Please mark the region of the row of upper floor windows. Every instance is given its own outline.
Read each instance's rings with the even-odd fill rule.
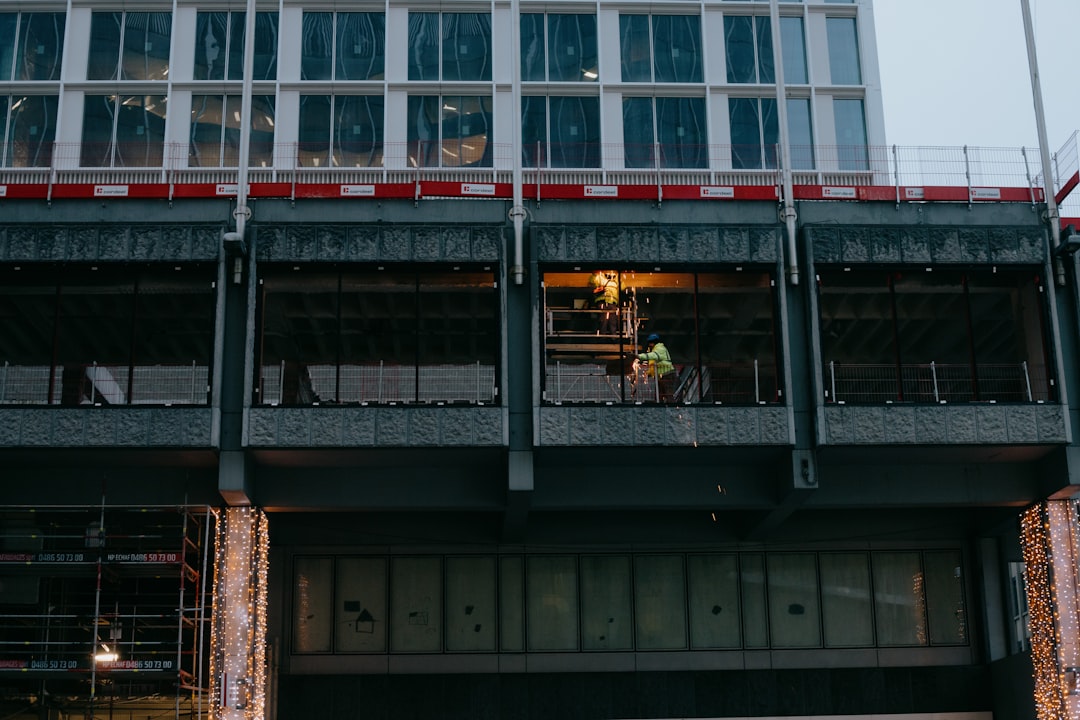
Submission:
[[[520,14],[520,67],[523,82],[603,82],[775,84],[772,21],[767,14],[642,14],[623,12],[606,22],[595,14],[525,13]],[[384,81],[389,65],[405,68],[399,78],[390,73],[390,81],[509,81],[511,77],[497,77],[494,59],[502,51],[493,33],[493,14],[482,12],[409,12],[400,28],[389,25],[385,12],[303,12],[295,31],[285,30],[276,11],[255,13],[252,72],[254,81]],[[73,31],[63,12],[0,13],[0,82],[25,81],[81,81],[165,81],[242,80],[246,26],[244,12],[191,12],[173,17],[172,12],[94,11],[89,15],[89,32],[74,43],[86,47],[85,62],[62,71],[66,32]],[[862,85],[863,79],[857,16],[799,12],[780,17],[784,78],[788,84]],[[712,68],[706,61],[706,40],[723,64]],[[820,56],[808,55],[808,44],[825,47]],[[602,43],[618,51],[600,56]],[[808,43],[807,21],[814,28]]]
[[[254,167],[506,167],[511,163],[508,115],[513,112],[512,99],[504,95],[444,94],[331,95],[284,92],[277,95],[252,95],[249,162]],[[720,95],[660,96],[620,93],[609,95],[529,95],[522,97],[519,124],[524,168],[628,168],[777,169],[780,115],[775,97],[739,97]],[[240,158],[242,103],[240,94],[95,94],[71,91],[61,118],[59,95],[0,95],[0,167],[237,167]],[[797,170],[812,169],[869,170],[867,105],[863,99],[819,94],[814,99],[793,97],[786,100],[792,167]]]
[[[252,396],[254,404],[373,403],[497,403],[500,395],[504,325],[495,271],[490,266],[301,268],[266,265],[259,272]],[[774,275],[767,267],[680,272],[552,267],[541,272],[541,392],[545,402],[722,404],[753,405],[785,402],[784,353]],[[1034,402],[1056,399],[1048,317],[1038,271],[987,268],[933,272],[822,269],[816,295],[821,401],[850,403],[999,401]],[[207,404],[213,346],[216,291],[212,266],[171,269],[5,270],[0,285],[0,404]]]

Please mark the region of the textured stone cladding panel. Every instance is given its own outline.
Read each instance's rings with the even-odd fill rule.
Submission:
[[[249,414],[248,445],[255,447],[317,446],[322,447],[367,447],[376,446],[399,447],[442,446],[458,447],[499,445],[502,441],[502,409],[497,407],[457,408],[314,407],[310,408],[252,408]]]
[[[77,446],[100,447],[150,447],[171,446],[210,447],[211,410],[207,408],[151,408],[117,407],[113,408],[45,408],[0,410],[0,447],[68,447]]]
[[[288,230],[288,241],[286,246],[290,260],[313,260],[317,258],[319,228],[315,226],[305,225],[291,225]]]
[[[99,248],[99,256],[101,260],[121,261],[129,259],[130,251],[129,247],[130,237],[128,228],[116,226],[103,226],[100,231]]]
[[[663,227],[659,232],[659,258],[661,262],[681,262],[690,257],[690,248],[688,231],[684,228]]]
[[[470,229],[461,227],[448,228],[444,231],[442,247],[442,259],[447,260],[470,260],[472,248]]]
[[[198,226],[191,229],[191,258],[197,260],[216,259],[219,255],[222,234],[225,230],[220,226]]]
[[[566,244],[564,240],[564,229],[559,227],[536,227],[532,232],[539,261],[561,261],[566,259]]]
[[[780,237],[780,230],[776,228],[752,228],[748,231],[749,241],[749,260],[755,262],[776,262],[780,256],[778,248]]]
[[[318,228],[317,243],[318,241],[317,257],[323,261],[336,261],[344,259],[348,241],[347,236],[347,228],[340,226],[327,226]]]
[[[872,262],[893,263],[900,262],[902,258],[900,235],[896,229],[887,228],[876,231],[871,231],[870,244],[870,258]]]
[[[899,231],[901,255],[904,262],[911,263],[921,263],[930,262],[932,258],[930,248],[929,229],[921,227],[901,227]]]
[[[435,261],[440,259],[441,247],[442,229],[437,227],[422,227],[414,229],[413,238],[413,259],[417,261]]]
[[[839,229],[830,227],[820,228],[806,228],[806,234],[811,245],[815,262],[822,263],[836,263],[842,261]]]
[[[598,259],[604,261],[620,261],[626,258],[628,250],[628,237],[623,227],[600,227],[591,229],[567,230],[567,260],[573,260],[577,259],[584,260]]]
[[[630,257],[642,261],[655,262],[660,260],[660,249],[659,234],[655,228],[630,227],[625,230],[627,235]]]
[[[93,260],[98,258],[98,249],[99,233],[95,227],[73,227],[69,235],[69,260]]]
[[[472,249],[472,259],[479,261],[487,261],[496,262],[502,257],[503,237],[503,229],[499,227],[480,227],[473,230],[471,239]],[[448,250],[448,259],[456,259],[449,256]]]
[[[149,227],[133,227],[131,231],[131,244],[130,253],[132,258],[142,260],[151,259],[154,248],[160,246],[162,232],[162,228],[155,226]]]
[[[785,408],[770,407],[750,408],[721,408],[710,406],[558,406],[545,406],[540,408],[540,444],[547,447],[564,446],[617,446],[640,445],[693,446],[778,445],[789,444],[788,414]]]
[[[961,255],[964,262],[984,262],[989,258],[988,239],[988,231],[984,228],[960,228],[959,233],[959,239]]]
[[[412,229],[404,226],[383,227],[381,234],[378,260],[410,260],[411,252]]]
[[[16,227],[7,227],[4,237],[6,246],[4,255],[5,259],[19,261],[29,261],[38,259],[38,249],[36,241],[36,231],[31,227]]]
[[[1044,443],[1062,443],[1066,442],[1065,419],[1063,408],[1058,405],[1036,405],[1036,415],[1038,431],[1038,441]]]
[[[844,262],[866,262],[871,258],[870,246],[871,230],[865,227],[845,227],[840,229],[841,257]]]
[[[68,250],[68,232],[66,228],[51,226],[53,227],[41,227],[37,229],[38,247],[38,259],[45,261],[60,261],[66,259]]]
[[[1045,257],[1045,239],[1043,231],[1037,228],[963,226],[958,227],[886,226],[849,226],[840,228],[816,227],[807,228],[806,233],[812,245],[815,263],[896,263],[1041,263]]]
[[[687,232],[689,260],[693,262],[707,263],[719,261],[719,236],[717,230],[712,228],[707,229],[693,228]]]
[[[884,407],[830,406],[825,408],[826,442],[834,445],[957,444],[1052,444],[1065,442],[1065,420],[1061,405],[1008,406],[1004,405],[971,406],[951,405],[904,407],[889,405]]]
[[[750,252],[749,230],[745,228],[720,228],[719,247],[720,260],[726,262],[735,262],[749,258]]]
[[[355,261],[367,261],[377,259],[379,246],[379,232],[378,228],[360,226],[348,228],[348,241],[345,253],[345,259]]]

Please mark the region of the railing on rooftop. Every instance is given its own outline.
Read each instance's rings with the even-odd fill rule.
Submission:
[[[253,148],[249,180],[253,197],[404,197],[443,196],[508,197],[512,195],[513,146],[476,139],[476,143],[352,143],[317,149],[298,143],[263,144]],[[523,184],[527,197],[626,197],[631,198],[776,199],[781,191],[776,148],[713,144],[699,145],[552,144],[524,149]],[[792,146],[796,200],[987,201],[1040,202],[1038,150],[1019,148],[855,146]],[[52,143],[14,149],[9,155],[19,167],[0,168],[0,197],[143,197],[226,196],[236,194],[238,148],[208,149],[187,143],[132,143],[95,146],[79,143]],[[1075,138],[1057,156],[1062,173],[1075,164]],[[613,185],[623,192],[605,191]]]
[[[463,404],[482,405],[493,404],[497,396],[494,365],[480,363],[411,365],[382,362],[359,364],[315,364],[304,366],[294,379],[288,363],[262,365],[256,404],[267,405],[378,404],[386,405],[409,404]]]
[[[0,367],[0,405],[84,405],[93,406],[118,405],[208,405],[209,381],[208,367],[197,363],[166,365],[123,365],[91,363],[84,365],[49,366],[12,364],[6,361]]]
[[[699,367],[689,364],[676,366],[675,377],[666,388],[649,375],[645,366],[626,364],[625,373],[613,372],[608,363],[550,361],[546,367],[544,399],[549,404],[578,403],[613,404],[693,404],[760,405],[780,402],[773,364],[754,361],[745,363],[707,363]]]

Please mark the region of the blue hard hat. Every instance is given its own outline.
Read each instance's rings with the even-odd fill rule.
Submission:
[[[654,343],[660,341],[660,336],[655,333],[651,333],[647,338],[647,343]]]

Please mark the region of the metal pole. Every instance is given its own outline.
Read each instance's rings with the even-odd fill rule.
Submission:
[[[1032,402],[1032,396],[1030,378],[1027,361],[1026,360],[1021,362],[1021,366],[1023,371],[1025,383],[1027,400],[1028,402]]]
[[[770,0],[770,17],[776,85],[776,96],[780,142],[780,159],[783,190],[783,204],[781,215],[786,225],[788,240],[787,246],[789,279],[792,285],[799,285],[799,268],[796,250],[796,228],[797,214],[793,200],[793,182],[791,166],[790,140],[786,104],[786,89],[783,68],[783,59],[778,0]]]
[[[829,365],[830,369],[831,388],[832,398],[832,402],[837,403],[836,386],[835,361],[830,361]]]
[[[509,61],[511,68],[511,129],[513,164],[512,182],[513,206],[510,213],[513,224],[514,240],[514,255],[510,273],[515,285],[522,285],[525,278],[523,236],[523,226],[525,215],[523,203],[522,170],[521,103],[520,20],[520,0],[511,0],[511,57]]]
[[[247,205],[248,195],[248,174],[250,158],[250,147],[252,116],[252,94],[256,16],[256,0],[247,0],[245,14],[243,79],[241,105],[240,138],[236,217],[236,231],[243,241],[245,230],[245,224],[250,212]]]
[[[1049,147],[1047,137],[1045,119],[1032,20],[1029,0],[1021,0],[1021,5],[1031,81],[1034,106],[1040,149],[1047,216],[1051,226],[1052,247],[1056,249],[1060,242],[1060,220],[1055,196]],[[1058,263],[1057,271],[1059,284],[1064,284],[1064,268]]]
[[[934,361],[930,361],[930,366],[932,378],[934,398],[935,402],[940,402],[939,390],[938,385],[936,371],[936,366]]]

